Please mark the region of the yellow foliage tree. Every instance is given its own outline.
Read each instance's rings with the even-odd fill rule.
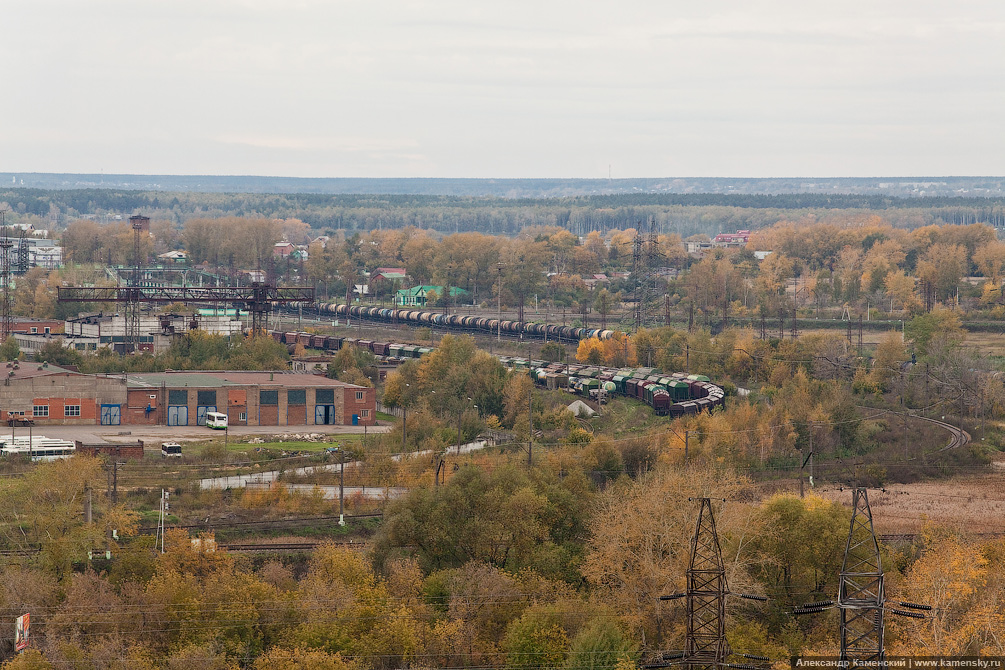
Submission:
[[[594,365],[600,365],[604,363],[604,346],[598,338],[594,337],[581,340],[577,349],[576,360],[582,363],[586,363]]]

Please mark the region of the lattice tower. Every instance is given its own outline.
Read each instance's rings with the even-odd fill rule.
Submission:
[[[856,488],[853,493],[853,510],[840,579],[838,605],[841,611],[840,629],[841,661],[882,661],[884,657],[883,637],[884,625],[884,575],[870,508],[866,488]]]

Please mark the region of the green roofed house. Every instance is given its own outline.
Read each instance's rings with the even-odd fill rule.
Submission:
[[[442,296],[445,291],[444,287],[440,286],[423,285],[397,291],[396,296],[396,304],[402,306],[425,307],[430,293],[435,293],[436,296]],[[453,303],[466,299],[470,292],[460,288],[451,286],[450,289],[450,295]]]

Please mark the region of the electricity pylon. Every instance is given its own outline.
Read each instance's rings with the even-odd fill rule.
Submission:
[[[687,577],[687,594],[686,598],[687,622],[685,660],[688,667],[713,668],[725,662],[728,653],[725,635],[725,599],[728,589],[710,499],[702,497],[695,531]]]
[[[861,487],[853,489],[853,512],[840,576],[837,606],[840,610],[840,660],[849,662],[849,667],[856,667],[859,661],[881,661],[885,660],[884,639],[884,615],[887,604],[884,588],[884,574],[866,489]],[[897,603],[908,610],[890,609],[890,613],[900,616],[919,619],[926,618],[922,611],[932,611],[932,606],[901,601]],[[792,612],[797,615],[819,613],[834,607],[834,602],[829,600],[803,605]]]
[[[838,606],[841,611],[840,628],[840,657],[842,661],[882,661],[885,655],[883,642],[884,624],[884,574],[866,489],[857,487],[853,492],[853,512],[840,576]]]
[[[756,666],[726,663],[727,658],[732,654],[726,641],[725,618],[726,598],[729,594],[710,498],[699,498],[700,506],[694,534],[692,539],[686,592],[660,597],[660,600],[686,599],[687,625],[684,651],[662,653],[660,661],[643,666],[647,668],[663,668],[675,665],[712,670],[724,667],[754,670]],[[741,594],[733,594],[746,599],[766,601],[764,596]],[[767,662],[766,657],[743,654],[736,654],[745,658]]]

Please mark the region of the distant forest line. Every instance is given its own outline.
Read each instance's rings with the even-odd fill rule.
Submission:
[[[315,229],[359,231],[416,227],[447,233],[476,231],[490,234],[515,235],[525,228],[536,226],[561,226],[578,235],[615,229],[638,228],[652,218],[661,232],[687,236],[767,227],[779,221],[816,221],[882,218],[895,227],[912,228],[936,224],[985,224],[1005,228],[1005,198],[943,197],[901,198],[882,195],[833,194],[785,194],[647,193],[548,198],[509,198],[406,194],[390,195],[294,193],[279,194],[170,192],[96,188],[63,190],[55,189],[0,188],[0,208],[8,208],[8,223],[39,217],[59,227],[77,218],[126,216],[136,213],[180,223],[195,217],[254,216],[281,219],[300,219]]]

